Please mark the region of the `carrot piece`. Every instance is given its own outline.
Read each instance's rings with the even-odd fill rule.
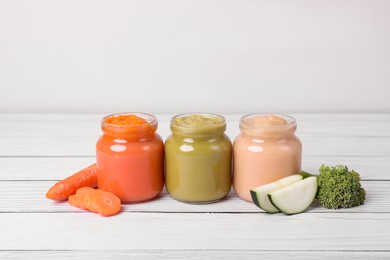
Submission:
[[[68,198],[68,201],[71,206],[81,208],[81,206],[77,199],[76,194],[72,194],[74,195],[70,195]]]
[[[121,202],[119,198],[115,195],[113,193],[107,192],[103,190],[98,189],[94,189],[90,187],[83,187],[78,189],[75,195],[71,195],[68,201],[70,205],[76,207],[88,210],[93,212],[98,213],[104,216],[109,216],[117,214],[121,208]]]
[[[60,201],[66,200],[70,195],[75,194],[78,189],[85,186],[96,188],[97,184],[97,179],[96,175],[97,173],[97,169],[96,164],[93,164],[70,176],[65,179],[58,182],[51,187],[46,194],[46,197],[53,200]]]

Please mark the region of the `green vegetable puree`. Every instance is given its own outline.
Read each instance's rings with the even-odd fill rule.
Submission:
[[[173,118],[171,122],[171,128],[172,132],[183,136],[188,135],[195,136],[199,136],[217,134],[225,131],[226,127],[225,119],[223,117],[211,114],[183,114],[185,115],[180,115]]]
[[[167,138],[165,145],[166,183],[166,188],[170,195],[177,200],[194,203],[206,203],[220,200],[229,193],[231,185],[231,160],[232,146],[230,140],[224,133],[226,126],[224,118],[220,116],[211,114],[185,114],[174,117],[171,122],[172,135]]]

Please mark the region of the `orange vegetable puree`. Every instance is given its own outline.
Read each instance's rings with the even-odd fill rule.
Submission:
[[[107,117],[104,120],[105,122],[116,125],[134,125],[147,124],[147,121],[144,119],[138,116],[131,114],[129,115],[121,115],[115,116],[115,115]]]
[[[103,134],[97,142],[97,168],[98,166],[97,178],[98,188],[111,192],[118,196],[122,202],[138,202],[148,200],[157,196],[162,190],[164,183],[163,143],[161,137],[156,133],[157,125],[157,121],[155,117],[149,114],[137,113],[130,114],[119,114],[106,117],[102,120],[102,126]]]

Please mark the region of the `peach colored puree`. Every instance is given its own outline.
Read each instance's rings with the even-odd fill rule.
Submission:
[[[161,138],[155,131],[157,127],[157,123],[151,125],[144,119],[135,115],[119,115],[105,118],[102,123],[103,135],[97,142],[97,164],[98,168],[97,179],[99,188],[113,193],[119,197],[122,202],[138,202],[148,200],[158,195],[162,190],[164,183],[163,143]]]
[[[240,124],[241,134],[235,139],[233,148],[234,164],[234,169],[233,184],[236,194],[243,199],[251,202],[250,189],[269,183],[290,175],[298,173],[301,168],[301,160],[302,148],[301,143],[295,135],[296,124],[295,119],[287,116],[270,114],[272,115],[251,115],[245,116],[241,119]]]

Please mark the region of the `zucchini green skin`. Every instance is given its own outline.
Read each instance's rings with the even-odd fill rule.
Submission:
[[[272,205],[280,211],[281,211],[274,203],[272,200],[272,197],[269,193],[268,196],[267,194],[268,198]]]
[[[316,176],[314,175],[302,170],[302,171],[299,172],[299,173],[303,178],[304,179],[312,176]]]
[[[278,208],[273,206],[267,196],[267,192],[268,193],[275,191],[279,189],[300,181],[303,180],[303,176],[299,174],[294,174],[296,175],[291,175],[270,183],[254,188],[250,190],[250,193],[252,200],[256,206],[265,211],[272,214],[280,212]]]
[[[303,179],[314,176],[315,177],[319,177],[317,176],[319,175],[312,174],[302,170],[298,173],[303,177]],[[318,198],[319,189],[318,187],[317,192],[315,198]],[[318,178],[317,178],[317,182],[318,182]]]
[[[260,208],[260,206],[257,196],[256,192],[255,192],[251,190],[250,193],[253,201],[256,206]]]
[[[258,199],[257,194],[255,191],[251,190],[250,193],[253,201],[256,206],[268,213],[271,214],[279,213],[280,211],[279,209],[275,207],[278,211],[272,211],[272,212],[263,208],[260,203]]]

